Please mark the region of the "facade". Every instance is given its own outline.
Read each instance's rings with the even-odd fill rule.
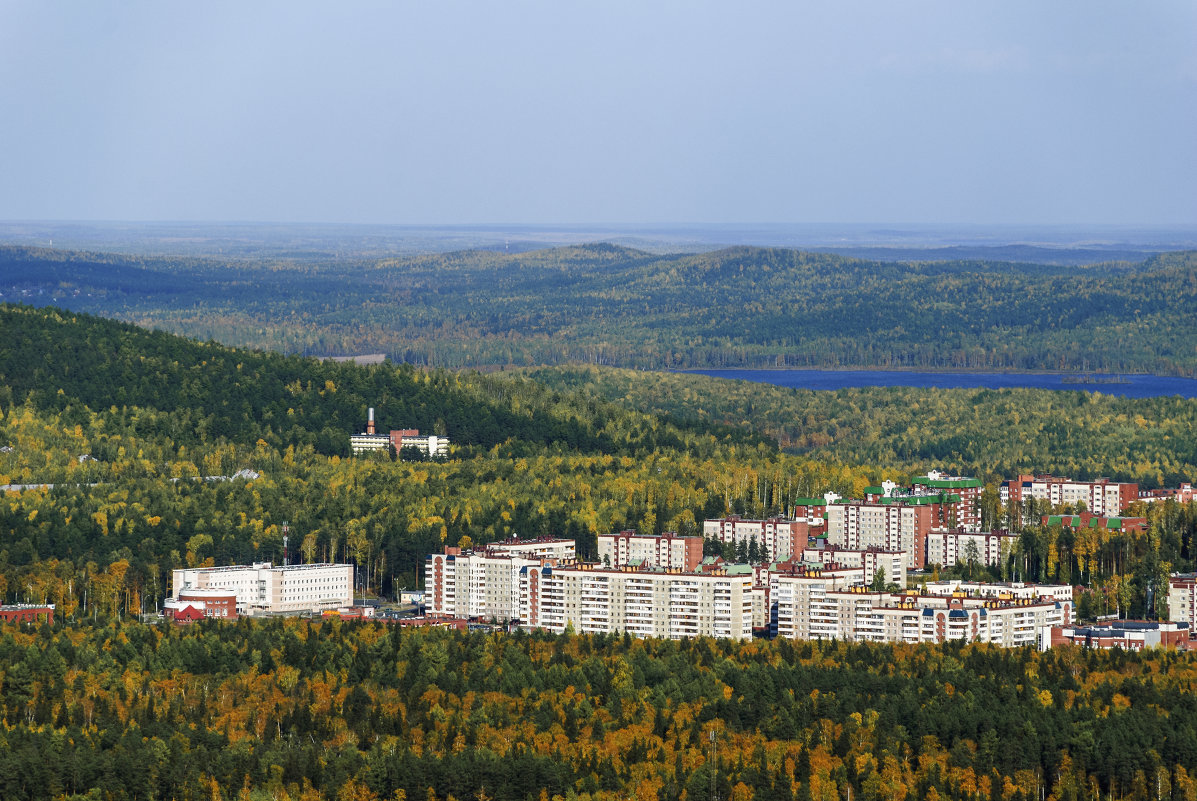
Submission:
[[[903,552],[906,556],[906,568],[917,569],[924,567],[926,556],[926,535],[933,530],[947,529],[950,516],[948,512],[959,500],[958,496],[937,494],[928,496],[907,495],[903,496],[872,495],[870,500],[835,501],[827,507],[827,543],[829,547],[851,550],[874,549]]]
[[[607,534],[598,536],[598,558],[605,566],[619,568],[634,565],[693,571],[697,569],[703,558],[703,538],[694,536],[682,536],[672,533],[657,535],[640,535],[630,529],[616,534]]]
[[[859,582],[865,585],[871,585],[878,569],[884,569],[885,584],[897,584],[899,588],[905,588],[907,580],[905,552],[875,549],[867,550],[852,550],[836,548],[829,546],[823,548],[809,547],[802,552],[803,562],[820,564],[824,566],[836,565],[842,568],[860,568],[863,572]]]
[[[909,643],[949,641],[986,642],[1006,647],[1050,644],[1050,627],[1071,624],[1072,600],[1060,600],[1055,587],[1029,587],[1026,599],[994,592],[983,595],[961,591],[946,594],[880,593],[845,581],[845,577],[835,571],[807,570],[771,575],[770,591],[772,627],[777,636],[801,639],[827,639]]]
[[[958,496],[959,500],[954,510],[955,526],[966,532],[974,533],[981,531],[980,514],[980,500],[983,487],[979,479],[971,477],[952,476],[933,470],[925,476],[913,479],[911,489],[915,493],[929,495],[943,492]]]
[[[572,562],[575,557],[575,541],[566,539],[542,539],[522,541],[518,540],[492,544],[479,551],[466,551],[453,547],[446,547],[444,553],[431,555],[426,559],[424,601],[427,614],[440,617],[509,621],[522,619],[520,593],[521,571],[548,562]]]
[[[804,520],[793,520],[781,518],[771,518],[763,520],[747,520],[734,515],[725,518],[704,520],[703,537],[725,543],[747,543],[755,540],[762,550],[766,561],[781,561],[806,548],[810,525]]]
[[[1018,535],[1003,531],[980,532],[972,533],[957,529],[952,531],[928,531],[925,536],[925,564],[934,564],[943,567],[949,567],[959,564],[966,564],[971,550],[975,555],[978,563],[984,565],[999,565],[1004,557],[1011,551],[1018,539]]]
[[[1159,502],[1171,499],[1179,503],[1190,503],[1197,497],[1194,493],[1192,482],[1182,482],[1178,488],[1170,489],[1140,490],[1138,500],[1147,503]]]
[[[1054,506],[1068,504],[1074,506],[1079,503],[1084,503],[1087,510],[1096,515],[1121,515],[1139,496],[1138,484],[1112,482],[1106,478],[1100,478],[1093,481],[1079,481],[1048,475],[1021,475],[1014,479],[1003,482],[1000,489],[1000,495],[1003,505],[1012,501],[1021,503],[1029,498],[1049,502]]]
[[[1169,579],[1169,588],[1167,602],[1170,622],[1187,623],[1190,631],[1197,631],[1197,572],[1187,574],[1172,574]]]
[[[239,566],[177,569],[173,571],[173,595],[176,600],[184,593],[207,590],[223,590],[236,594],[236,614],[292,614],[321,611],[351,605],[353,598],[353,566],[346,564],[321,564],[278,566],[267,562]]]
[[[232,620],[237,618],[237,593],[222,589],[192,589],[179,591],[176,597],[165,599],[163,614],[178,621],[189,620],[196,616]]]
[[[675,639],[703,636],[737,639],[751,639],[753,624],[753,572],[745,565],[700,572],[619,569],[582,565],[565,567],[545,566],[527,569],[524,583],[527,614],[524,625],[563,633],[568,627],[580,633],[629,633],[635,636]]]
[[[0,621],[23,623],[42,623],[53,624],[55,604],[6,604],[0,606]]]
[[[1052,648],[1069,642],[1086,648],[1105,649],[1120,648],[1139,651],[1145,648],[1156,647],[1190,650],[1190,626],[1186,623],[1147,621],[1114,620],[1101,622],[1086,626],[1061,626],[1053,627],[1051,635]]]
[[[443,458],[447,456],[450,442],[447,437],[432,435],[425,435],[421,436],[418,429],[404,429],[400,430],[391,430],[388,442],[398,455],[405,447],[413,447],[423,451],[428,458]]]

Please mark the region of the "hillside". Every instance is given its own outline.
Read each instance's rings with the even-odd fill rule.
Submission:
[[[656,255],[609,245],[589,245],[515,254],[475,251],[373,261],[296,262],[168,260],[10,248],[0,249],[0,286],[7,296],[38,304],[50,303],[223,342],[283,351],[325,354],[384,352],[401,361],[446,367],[577,362],[655,369],[742,366],[860,366],[989,369],[1093,370],[1194,375],[1197,371],[1197,253],[1160,254],[1138,264],[1042,265],[992,261],[900,263],[851,259],[829,254],[745,247],[700,254]]]
[[[838,458],[852,463],[886,465],[913,473],[931,466],[999,480],[1021,473],[1051,472],[1081,478],[1110,477],[1139,483],[1147,487],[1172,486],[1197,477],[1197,400],[1172,397],[1134,399],[1089,392],[1024,389],[921,389],[898,387],[813,391],[679,373],[660,373],[593,367],[544,367],[525,371],[535,381],[565,392],[579,392],[649,414],[668,414],[672,420],[740,426],[754,429],[792,453]]]

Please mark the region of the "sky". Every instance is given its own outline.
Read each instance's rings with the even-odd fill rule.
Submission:
[[[1197,223],[1197,2],[1145,2],[773,2],[455,2],[59,2],[0,0],[0,220],[272,221],[413,224],[544,223],[840,223],[1189,225]]]

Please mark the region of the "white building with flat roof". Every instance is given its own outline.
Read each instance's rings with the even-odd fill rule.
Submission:
[[[318,564],[278,566],[265,562],[239,566],[176,569],[172,575],[173,596],[177,598],[184,592],[196,590],[224,590],[236,593],[238,614],[295,614],[303,612],[316,612],[353,605],[353,566],[346,564]]]

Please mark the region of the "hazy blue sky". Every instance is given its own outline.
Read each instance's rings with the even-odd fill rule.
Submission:
[[[1197,2],[832,2],[387,2],[0,2],[0,219],[243,220],[413,223],[546,222],[664,222],[1197,223]]]

